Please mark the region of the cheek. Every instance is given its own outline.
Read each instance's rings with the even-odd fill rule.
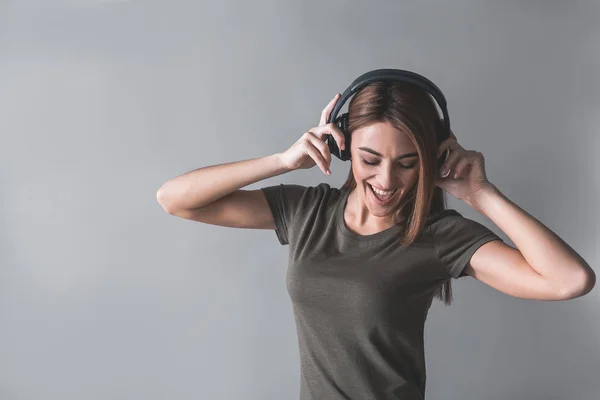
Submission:
[[[373,174],[368,168],[365,168],[365,166],[352,164],[352,172],[354,177],[356,181],[359,181],[367,178]]]
[[[407,177],[411,185],[417,183],[419,178],[419,174],[418,170],[416,171],[411,171],[411,173],[409,177]]]
[[[402,183],[404,187],[411,188],[418,183],[419,178],[419,174],[418,171],[410,170],[408,170],[403,173],[399,173],[399,177],[398,178]]]

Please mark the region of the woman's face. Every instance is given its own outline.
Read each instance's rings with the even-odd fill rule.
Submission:
[[[419,160],[416,148],[406,133],[398,130],[387,122],[379,122],[356,130],[352,134],[351,147],[352,169],[356,184],[357,197],[373,216],[382,217],[389,215],[395,210],[401,198],[413,188],[417,181],[419,169]],[[392,194],[375,194],[372,188],[388,192]]]

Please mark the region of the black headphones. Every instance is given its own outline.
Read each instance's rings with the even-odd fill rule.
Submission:
[[[386,80],[400,81],[416,85],[431,95],[436,101],[442,110],[443,116],[443,128],[436,131],[438,138],[438,144],[450,136],[450,122],[445,97],[439,88],[432,82],[423,76],[411,71],[396,69],[376,69],[363,74],[354,80],[348,88],[344,91],[327,119],[327,123],[334,121],[336,125],[340,128],[345,138],[345,147],[343,151],[339,149],[335,140],[331,134],[326,135],[326,139],[330,152],[342,161],[346,161],[350,159],[350,135],[347,130],[349,117],[347,112],[338,117],[337,115],[342,107],[351,96],[365,86],[375,81]],[[438,169],[441,168],[449,152],[445,151],[438,161]]]

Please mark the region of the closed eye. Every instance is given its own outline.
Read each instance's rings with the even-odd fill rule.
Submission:
[[[379,164],[379,162],[370,162],[366,160],[363,158],[361,158],[362,162],[367,165],[370,166],[374,166]],[[411,169],[415,167],[416,165],[416,163],[411,165],[404,165],[400,163],[398,165],[402,168],[407,169]]]

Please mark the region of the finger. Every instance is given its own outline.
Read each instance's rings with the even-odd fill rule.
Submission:
[[[457,179],[464,175],[465,171],[469,168],[476,163],[479,157],[480,153],[473,151],[463,151],[461,157],[457,160],[453,161],[453,165],[450,167],[450,171],[448,175],[454,179]]]
[[[438,158],[447,150],[453,150],[454,145],[458,143],[457,142],[455,138],[450,137],[442,141],[438,148],[437,158]]]
[[[338,100],[341,95],[338,92],[334,97],[327,105],[323,110],[321,114],[319,125],[320,126],[326,124],[331,112],[333,109]]]
[[[329,169],[331,162],[331,153],[328,146],[322,138],[320,134],[318,134],[311,130],[309,138],[310,143],[321,153],[323,158],[326,162]]]
[[[322,153],[309,141],[306,147],[306,151],[308,154],[325,174],[330,175],[326,172],[330,169],[329,168],[326,161],[323,157]]]
[[[336,124],[332,123],[330,123],[311,129],[312,133],[313,132],[324,141],[327,134],[331,134],[334,138],[339,148],[343,150],[345,145],[345,138],[342,132]]]
[[[471,161],[470,161],[469,157],[463,157],[459,160],[458,160],[449,175],[450,176],[454,179],[457,179],[463,175],[464,170],[468,167],[469,167]]]
[[[437,158],[439,160],[441,157],[443,153],[444,155],[443,162],[445,163],[447,160],[451,152],[451,150],[449,149],[444,150],[446,151],[441,151],[437,153],[439,154]]]
[[[440,170],[440,174],[441,172],[443,177],[444,176],[444,172],[452,171],[457,163],[463,155],[464,153],[457,149],[456,149],[452,151],[446,159],[441,169]],[[449,176],[451,175],[447,175],[445,176]]]

